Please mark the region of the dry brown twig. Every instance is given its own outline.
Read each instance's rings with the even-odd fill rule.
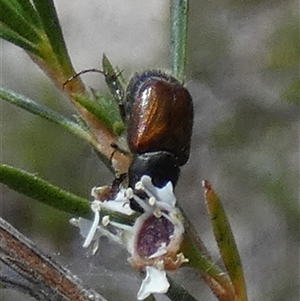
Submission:
[[[2,262],[0,270],[0,281],[4,286],[14,288],[32,296],[37,300],[46,301],[107,301],[101,295],[92,289],[84,287],[78,278],[69,271],[57,263],[51,258],[42,254],[34,244],[12,226],[0,217],[0,261]]]

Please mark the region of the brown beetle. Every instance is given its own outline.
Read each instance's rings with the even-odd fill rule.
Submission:
[[[94,69],[90,69],[82,71],[69,79],[65,84],[79,75],[89,72],[97,72],[104,75],[107,83],[119,104],[122,118],[123,117],[127,125],[127,140],[130,151],[133,153],[133,160],[130,165],[128,172],[128,185],[134,189],[136,184],[144,174],[151,177],[153,185],[160,188],[165,186],[170,180],[175,187],[179,177],[180,169],[189,159],[191,139],[193,124],[193,105],[191,96],[186,88],[175,78],[160,71],[155,70],[145,71],[141,73],[136,73],[132,78],[127,88],[125,94],[118,80],[119,74],[110,74],[105,71]],[[131,207],[139,212],[143,209],[132,200]],[[117,145],[113,146],[118,149]]]
[[[129,182],[129,186],[133,188],[142,175],[147,175],[151,176],[153,184],[158,187],[164,187],[169,180],[175,186],[179,177],[180,167],[188,161],[190,151],[190,147],[193,123],[193,106],[192,99],[187,89],[175,78],[159,71],[146,71],[134,75],[129,84],[126,92],[125,109],[127,120],[127,139],[129,148],[134,155],[134,158],[129,168],[128,174]],[[131,207],[135,207],[133,203]]]
[[[178,80],[159,71],[145,71],[147,72],[137,74],[133,77],[128,86],[125,107],[128,120],[128,142],[130,150],[134,153],[143,153],[157,151],[167,151],[174,155],[179,166],[183,165],[188,161],[190,150],[190,145],[193,122],[193,106],[192,99],[188,91]]]

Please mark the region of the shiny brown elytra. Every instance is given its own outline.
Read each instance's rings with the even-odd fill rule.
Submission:
[[[176,163],[180,166],[184,165],[188,160],[190,151],[190,145],[193,123],[193,106],[192,99],[187,89],[176,79],[159,71],[148,71],[141,73],[137,73],[131,80],[127,89],[125,107],[128,123],[128,145],[133,154],[139,154],[160,151],[166,151],[170,153],[175,157]]]

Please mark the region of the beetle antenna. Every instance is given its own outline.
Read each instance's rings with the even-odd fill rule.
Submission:
[[[105,78],[109,77],[115,80],[116,79],[122,74],[124,70],[119,71],[117,74],[111,75],[110,75],[106,72],[98,69],[92,68],[90,69],[85,69],[79,72],[67,79],[68,80],[63,83],[63,90],[67,84],[79,76],[83,75],[83,74],[92,72],[97,73],[103,74],[105,77]]]
[[[104,75],[106,78],[108,75],[107,73],[103,71],[98,69],[93,68],[91,69],[86,69],[79,72],[67,79],[67,81],[63,83],[63,90],[67,84],[79,76],[83,75],[83,74],[92,72],[96,73],[100,73]],[[119,77],[119,74],[118,75]]]

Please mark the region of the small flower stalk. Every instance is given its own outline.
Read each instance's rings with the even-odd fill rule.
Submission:
[[[176,205],[176,199],[173,193],[173,186],[170,181],[163,188],[158,188],[153,185],[150,176],[143,175],[136,185],[135,189],[119,187],[117,192],[111,193],[108,187],[92,188],[92,196],[96,199],[91,203],[91,208],[95,214],[93,223],[81,218],[71,220],[72,223],[80,228],[81,234],[85,238],[84,247],[92,246],[92,254],[96,252],[99,246],[99,240],[101,236],[106,236],[112,240],[125,246],[130,254],[128,260],[135,269],[146,272],[146,276],[137,295],[138,300],[143,300],[153,293],[166,293],[169,287],[169,283],[166,276],[166,271],[170,271],[178,269],[183,263],[188,261],[180,251],[180,246],[182,241],[184,230],[182,215]],[[122,224],[111,221],[109,216],[101,216],[101,209],[105,208],[112,211],[128,215],[135,213],[129,206],[132,201],[137,203],[144,211],[135,221],[133,225]],[[115,228],[114,234],[108,228],[109,225]]]

